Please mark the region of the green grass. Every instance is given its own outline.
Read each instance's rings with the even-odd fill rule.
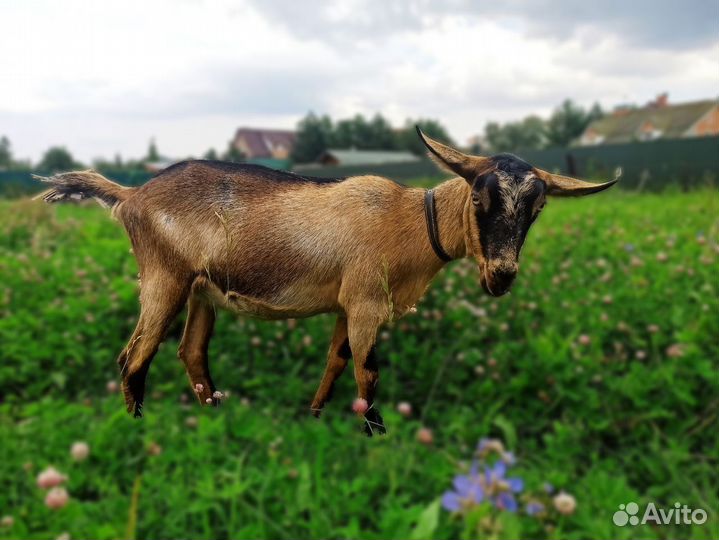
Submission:
[[[494,300],[483,294],[470,261],[452,263],[438,277],[417,312],[382,332],[378,347],[381,375],[378,403],[390,431],[386,437],[365,438],[349,406],[356,392],[349,369],[320,421],[310,417],[308,407],[322,373],[333,320],[324,316],[293,322],[260,322],[221,313],[210,352],[215,381],[231,395],[219,409],[200,408],[192,399],[184,371],[175,354],[182,321],[178,320],[151,367],[144,419],[137,421],[125,414],[121,396],[106,390],[107,381],[117,380],[115,358],[133,329],[137,314],[136,266],[121,228],[96,207],[50,207],[26,201],[0,203],[0,513],[14,517],[13,527],[0,527],[0,538],[53,538],[66,531],[74,538],[465,538],[512,536],[558,538],[709,538],[718,536],[719,304],[717,294],[719,206],[715,192],[703,191],[689,194],[641,195],[614,193],[578,200],[552,200],[529,236],[513,295]],[[519,457],[512,474],[525,479],[523,502],[540,494],[545,481],[576,496],[577,511],[565,517],[551,511],[542,518],[481,508],[463,518],[438,509],[437,500],[471,458],[479,437],[496,436]],[[620,504],[631,501],[671,508],[675,501],[710,512],[705,525],[615,527],[610,519]],[[50,463],[69,476],[70,504],[54,512],[43,505],[44,492],[35,486],[35,475]],[[75,464],[68,455],[71,443],[86,440],[92,449],[89,460]],[[422,425],[433,429],[433,445],[417,443],[415,434]],[[393,410],[399,400],[413,403],[413,417],[406,419]]]

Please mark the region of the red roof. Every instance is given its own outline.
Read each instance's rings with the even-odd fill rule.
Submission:
[[[239,139],[242,139],[248,154],[247,158],[268,158],[273,157],[272,149],[279,146],[285,148],[287,152],[291,151],[295,141],[295,132],[287,130],[243,128],[238,129],[235,136],[235,145]]]

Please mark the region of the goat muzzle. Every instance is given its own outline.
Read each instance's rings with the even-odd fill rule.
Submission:
[[[480,281],[483,288],[489,295],[496,297],[502,296],[509,292],[518,272],[518,266],[516,262],[501,261],[497,263],[486,263],[480,274]]]

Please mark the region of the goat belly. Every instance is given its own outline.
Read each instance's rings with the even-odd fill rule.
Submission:
[[[340,311],[336,301],[337,295],[336,287],[331,285],[320,287],[314,285],[289,287],[284,290],[261,297],[254,296],[237,292],[231,289],[225,292],[216,284],[211,282],[206,277],[201,277],[196,280],[195,290],[206,297],[216,306],[233,312],[258,318],[271,320],[307,317],[321,313],[334,312]]]

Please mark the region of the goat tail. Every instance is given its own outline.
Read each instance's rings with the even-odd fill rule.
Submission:
[[[128,199],[137,188],[122,186],[109,180],[100,174],[92,170],[81,171],[62,173],[47,177],[33,175],[34,179],[51,184],[51,188],[37,195],[34,199],[41,198],[48,203],[60,202],[70,200],[79,200],[94,198],[102,207],[113,208],[118,204]]]

